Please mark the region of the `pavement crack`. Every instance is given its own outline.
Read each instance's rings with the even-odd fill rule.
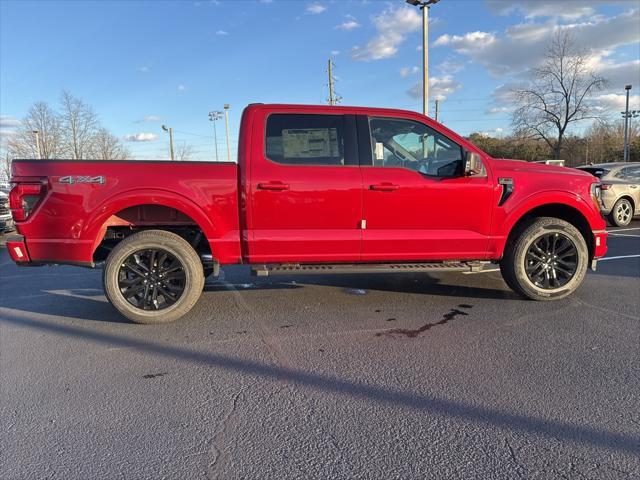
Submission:
[[[244,396],[245,389],[241,389],[233,396],[230,408],[223,416],[218,423],[218,426],[215,430],[210,440],[211,444],[209,448],[209,453],[212,457],[209,463],[208,468],[207,478],[212,479],[218,479],[218,473],[212,471],[217,467],[221,454],[221,450],[217,443],[220,439],[220,436],[224,434],[230,420],[237,410],[238,403],[241,396]]]
[[[513,464],[515,465],[518,478],[523,478],[523,475],[526,473],[527,469],[525,466],[520,463],[513,448],[510,444],[507,437],[504,437],[505,446],[506,446],[509,452],[510,458]]]

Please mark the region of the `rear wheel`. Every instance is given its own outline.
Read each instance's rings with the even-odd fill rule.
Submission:
[[[504,279],[513,290],[528,298],[536,300],[550,300],[564,298],[573,292],[582,282],[586,273],[589,257],[587,245],[581,233],[571,224],[561,219],[546,217],[536,219],[518,233],[515,239],[507,245],[500,267]]]
[[[158,230],[147,230],[130,236],[118,244],[112,251],[106,261],[103,276],[103,281],[106,295],[115,308],[126,317],[136,323],[151,324],[169,323],[185,315],[196,303],[203,289],[204,279],[202,264],[196,252],[188,242],[174,233]]]
[[[609,215],[609,221],[614,225],[620,227],[629,225],[632,219],[633,215],[633,207],[630,201],[626,198],[622,198],[616,202],[614,206]]]

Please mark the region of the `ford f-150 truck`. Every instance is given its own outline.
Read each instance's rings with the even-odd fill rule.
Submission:
[[[112,305],[131,321],[142,323],[165,323],[185,315],[199,299],[206,276],[218,273],[220,265],[250,264],[257,275],[359,272],[420,272],[478,270],[490,262],[499,263],[506,284],[523,296],[540,301],[566,297],[580,285],[588,268],[606,252],[606,232],[598,201],[598,180],[590,174],[562,167],[493,158],[444,126],[416,112],[377,108],[251,104],[243,111],[237,163],[138,161],[72,161],[14,160],[10,204],[18,235],[9,238],[6,245],[13,260],[20,265],[69,264],[91,267],[102,264],[104,289]]]

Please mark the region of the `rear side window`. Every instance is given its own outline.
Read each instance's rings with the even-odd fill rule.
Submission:
[[[345,165],[345,123],[344,116],[340,115],[277,114],[272,114],[267,118],[266,133],[266,155],[268,159],[281,164],[338,166]]]
[[[580,169],[598,178],[602,178],[604,176],[610,171],[602,168],[592,167],[588,167],[590,168],[582,168]]]

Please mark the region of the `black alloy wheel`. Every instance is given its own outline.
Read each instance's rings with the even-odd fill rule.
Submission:
[[[150,248],[137,251],[128,256],[122,263],[118,273],[118,287],[124,299],[134,307],[144,310],[163,310],[175,304],[183,295],[186,284],[186,274],[184,266],[174,255],[165,250],[157,248]]]
[[[544,234],[536,238],[530,245],[525,255],[525,269],[528,279],[536,286],[543,289],[555,289],[563,287],[573,278],[578,268],[578,253],[576,245],[569,237],[557,232]]]

